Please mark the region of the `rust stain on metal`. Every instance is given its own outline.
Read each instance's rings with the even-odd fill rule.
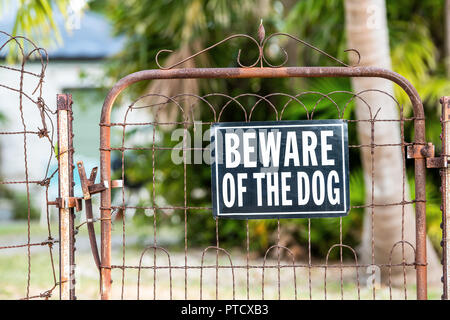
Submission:
[[[435,148],[433,144],[432,143],[428,143],[425,145],[413,145],[407,146],[407,158],[410,159],[433,158],[435,154]]]
[[[78,161],[77,164],[78,171],[80,179],[82,191],[83,193],[84,199],[87,200],[91,198],[90,196],[89,187],[89,182],[87,178],[84,166],[82,161]]]
[[[82,198],[74,197],[69,197],[67,198],[56,198],[55,201],[50,201],[46,204],[51,205],[53,205],[60,209],[66,209],[75,208],[77,212],[81,211],[82,209]]]
[[[69,155],[71,147],[69,140],[69,135],[71,135],[70,126],[70,120],[71,96],[63,94],[57,96],[58,143],[59,193],[59,197],[62,203],[59,209],[60,239],[60,298],[63,300],[68,300],[72,298],[71,290],[72,284],[72,271],[71,273],[73,258],[73,231],[71,231],[71,209],[65,203],[71,197],[72,179],[71,181],[72,171]]]
[[[444,168],[448,167],[448,161],[446,157],[444,156],[440,156],[442,157],[435,157],[427,158],[427,168]]]
[[[441,165],[441,192],[442,198],[441,202],[442,218],[442,222],[441,226],[442,230],[442,240],[441,244],[443,249],[442,259],[443,269],[443,275],[442,279],[443,285],[443,293],[442,298],[448,300],[450,296],[450,271],[449,267],[450,247],[449,241],[450,237],[449,233],[450,229],[450,182],[450,171],[448,167],[448,163],[450,152],[450,97],[442,97],[440,101],[442,105],[442,119],[441,117],[442,132],[441,136],[442,142],[442,154],[440,158]]]

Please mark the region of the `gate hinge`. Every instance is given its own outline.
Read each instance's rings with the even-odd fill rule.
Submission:
[[[435,157],[435,146],[431,143],[427,143],[427,145],[411,145],[407,147],[407,159],[426,159],[426,168],[448,168],[448,157],[446,156]]]
[[[76,197],[69,197],[64,199],[58,198],[56,198],[55,201],[50,201],[49,200],[48,205],[55,205],[57,208],[62,209],[71,208],[75,208],[77,212],[81,211],[82,209],[82,198]]]
[[[410,159],[415,159],[434,158],[435,153],[435,149],[434,145],[430,142],[431,143],[427,143],[427,145],[411,145],[407,146],[407,158]]]
[[[91,195],[101,192],[109,188],[114,188],[123,186],[122,180],[112,180],[110,184],[106,180],[99,183],[95,183],[98,168],[94,167],[91,172],[89,179],[87,178],[84,166],[82,161],[78,161],[77,166],[78,170],[84,199],[87,200],[91,199]]]
[[[427,160],[426,164],[427,168],[447,168],[448,166],[448,157],[446,156],[439,156],[441,157],[437,157],[427,158]]]

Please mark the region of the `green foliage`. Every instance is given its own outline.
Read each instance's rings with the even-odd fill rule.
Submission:
[[[261,15],[271,8],[255,7],[261,2],[256,0],[233,1],[221,0],[199,0],[191,1],[183,0],[161,1],[145,1],[95,0],[90,3],[91,10],[98,11],[105,14],[113,22],[116,35],[125,35],[128,39],[125,50],[111,62],[110,69],[111,75],[118,78],[130,73],[140,70],[156,68],[155,57],[160,49],[178,50],[185,47],[192,53],[211,45],[233,33],[242,33],[246,31],[255,36]],[[202,66],[212,65],[225,67],[237,66],[235,58],[239,47],[244,41],[237,40],[212,51],[204,55],[196,61],[202,61]],[[144,91],[146,83],[136,85],[137,91]],[[270,30],[273,23],[265,20],[265,26]],[[257,48],[250,44],[250,52],[256,53]],[[242,48],[246,58],[249,51]],[[243,45],[249,47],[248,41]]]
[[[0,5],[0,12],[3,13],[17,7],[16,15],[12,33],[13,36],[24,36],[30,38],[37,44],[44,47],[52,45],[60,45],[62,42],[60,31],[54,19],[54,11],[59,10],[65,17],[70,0],[20,0],[15,3],[12,1],[3,1]],[[8,58],[11,63],[20,53],[18,48],[14,46],[10,46]],[[20,38],[17,40],[24,46],[24,40]]]
[[[317,0],[315,1],[298,1],[286,17],[285,30],[308,42],[341,60],[345,61],[348,54],[344,52],[346,45],[343,1],[339,0],[323,1],[325,0]],[[325,57],[303,46],[299,56],[298,65],[313,65],[317,66],[332,65],[336,63]]]
[[[11,205],[12,209],[12,213],[13,219],[18,220],[28,220],[28,203],[27,194],[23,192],[19,192],[11,190],[4,186],[0,186],[0,194],[2,201],[8,201]],[[37,208],[35,208],[30,202],[30,219],[37,219],[39,216],[39,212]]]
[[[69,3],[67,0],[51,1],[47,0],[20,0],[12,33],[15,35],[20,35],[25,34],[30,35],[34,33],[48,34],[52,30],[54,30],[55,39],[61,40],[59,31],[54,20],[53,12],[55,4],[62,13],[66,13],[66,8]]]
[[[6,122],[7,121],[7,117],[2,113],[0,113],[0,124],[2,124]]]
[[[431,37],[429,28],[424,18],[420,16],[415,15],[408,21],[395,21],[391,23],[391,38],[394,44],[391,52],[393,69],[397,72],[405,77],[415,86],[429,111],[429,116],[434,116],[441,110],[436,108],[439,98],[450,91],[450,82],[445,76],[444,72],[439,72],[438,68],[439,64],[437,48]],[[410,102],[405,92],[396,86],[396,96],[401,104],[408,108],[406,110],[410,115]]]

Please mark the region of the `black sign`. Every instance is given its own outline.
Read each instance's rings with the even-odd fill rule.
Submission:
[[[349,210],[348,142],[347,123],[343,120],[312,120],[310,121],[242,122],[214,123],[211,128],[212,192],[213,212],[215,217],[242,219],[283,218],[332,217],[345,216]]]

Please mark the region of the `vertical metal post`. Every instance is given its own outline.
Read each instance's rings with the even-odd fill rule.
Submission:
[[[74,234],[73,230],[74,214],[73,208],[69,208],[69,198],[73,196],[73,145],[72,140],[73,136],[72,131],[72,97],[68,94],[57,94],[57,117],[58,139],[58,169],[59,197],[60,201],[59,212],[59,224],[60,272],[60,299],[64,300],[75,299],[74,276]]]
[[[448,262],[449,262],[450,250],[449,240],[450,222],[448,218],[450,214],[450,171],[448,167],[448,158],[450,151],[450,97],[442,97],[440,101],[442,105],[442,116],[441,120],[442,124],[442,132],[441,136],[442,142],[442,152],[441,154],[443,167],[440,172],[441,176],[441,196],[442,224],[441,226],[443,231],[442,242],[443,252],[442,256],[443,272],[442,283],[443,281],[443,299],[448,300],[450,295],[449,289],[450,273]]]
[[[415,181],[415,194],[416,202],[415,206],[416,220],[416,254],[415,258],[416,268],[416,282],[417,288],[416,292],[418,300],[427,300],[427,258],[426,245],[427,241],[426,224],[426,157],[419,157],[414,159]],[[414,141],[417,145],[426,145],[425,128],[425,123],[423,109],[415,110],[415,116],[419,118],[414,120],[414,130],[415,134]]]
[[[109,300],[111,297],[111,234],[111,189],[109,188],[111,180],[110,128],[110,126],[100,126],[100,134],[101,138],[100,145],[101,155],[100,153],[101,163],[101,180],[108,186],[105,190],[101,192],[101,270],[101,300]]]
[[[427,262],[426,241],[427,237],[426,228],[426,158],[421,159],[415,159],[415,181],[416,205],[416,273],[417,295],[417,300],[427,300]]]

